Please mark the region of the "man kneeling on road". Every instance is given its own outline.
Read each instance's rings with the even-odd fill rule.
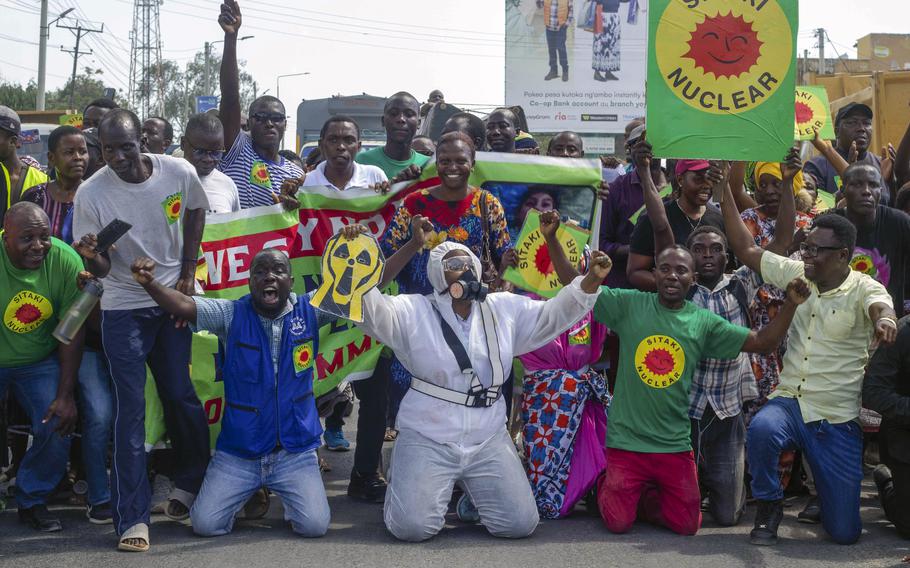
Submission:
[[[254,492],[264,485],[280,496],[284,504],[285,516],[296,533],[308,537],[324,536],[328,528],[330,512],[319,469],[316,452],[322,431],[313,396],[314,359],[318,349],[318,329],[325,324],[306,300],[292,293],[293,278],[288,257],[276,249],[265,249],[254,256],[250,268],[249,294],[235,301],[186,296],[155,281],[153,273],[156,264],[148,258],[137,258],[131,268],[135,279],[164,310],[189,322],[197,330],[206,330],[218,336],[224,346],[221,353],[226,409],[215,452],[190,513],[194,532],[202,536],[219,536],[231,532],[235,516]]]

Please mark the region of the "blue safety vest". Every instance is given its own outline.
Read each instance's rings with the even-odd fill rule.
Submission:
[[[270,341],[252,304],[250,295],[235,300],[233,318],[223,350],[223,377],[226,403],[221,432],[216,445],[218,450],[247,459],[258,458],[280,447],[290,452],[303,452],[319,447],[322,430],[313,395],[314,363],[318,349],[318,328],[314,309],[303,299],[298,300],[292,311],[284,316],[277,377],[274,370],[270,349]]]

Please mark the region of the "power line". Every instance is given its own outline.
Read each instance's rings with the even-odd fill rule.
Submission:
[[[834,43],[831,39],[826,30],[822,29],[823,32],[828,41],[831,45],[842,64],[846,72],[850,72],[849,68],[843,58],[838,51]]]
[[[75,43],[75,47],[71,50],[65,49],[61,46],[61,51],[73,54],[73,67],[71,79],[70,104],[70,108],[75,108],[75,102],[76,76],[79,56],[92,54],[92,50],[85,52],[80,52],[80,40],[89,34],[94,33],[103,33],[103,25],[98,29],[84,27],[79,23],[75,26],[61,25],[59,22],[56,24],[58,28],[68,29],[73,32],[76,38]]]
[[[18,64],[3,60],[0,60],[0,63],[13,67],[27,71],[34,72],[35,70],[34,68],[20,65]],[[68,77],[51,73],[46,74],[61,79],[68,79]]]

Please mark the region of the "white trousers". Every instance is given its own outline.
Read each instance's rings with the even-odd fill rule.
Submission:
[[[477,508],[481,522],[493,536],[509,538],[522,538],[532,534],[539,522],[539,515],[527,477],[506,430],[502,428],[499,432],[481,444],[470,448],[463,448],[455,444],[439,444],[412,430],[403,428],[399,433],[392,452],[390,475],[391,479],[384,502],[384,520],[389,531],[400,540],[415,542],[427,540],[437,534],[444,526],[445,516],[455,482],[460,482],[466,493]]]

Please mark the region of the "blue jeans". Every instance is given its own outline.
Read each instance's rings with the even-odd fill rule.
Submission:
[[[114,401],[114,455],[111,479],[113,521],[118,536],[137,523],[149,524],[151,491],[146,468],[145,435],[145,403],[146,363],[151,370],[163,408],[166,428],[176,455],[177,471],[172,477],[176,488],[196,495],[202,482],[209,456],[209,434],[206,416],[190,380],[189,369],[191,346],[191,331],[187,328],[175,329],[173,320],[161,309],[156,307],[127,310],[102,310],[102,334],[104,348],[112,378]]]
[[[96,505],[109,502],[111,498],[108,470],[106,469],[108,444],[111,438],[113,407],[113,400],[111,390],[111,379],[103,353],[86,348],[83,353],[78,379],[78,388],[79,410],[82,428],[81,451],[88,487],[88,505]]]
[[[281,449],[259,458],[251,459],[241,458],[222,451],[217,451],[209,464],[204,481],[190,512],[194,532],[201,536],[221,536],[231,532],[236,515],[255,491],[264,486],[276,493],[283,500],[285,520],[290,521],[293,531],[304,537],[319,537],[326,534],[330,520],[330,512],[315,450],[298,453],[291,453]]]
[[[793,398],[779,397],[769,401],[753,418],[748,429],[747,440],[748,461],[752,478],[752,493],[756,499],[770,501],[782,499],[784,493],[777,474],[779,455],[783,451],[800,449],[805,455],[814,476],[823,526],[836,543],[851,544],[858,540],[862,527],[859,510],[862,474],[862,434],[860,426],[853,421],[833,425],[826,420],[804,423],[797,400]]]
[[[55,353],[39,362],[19,367],[0,368],[0,394],[6,393],[8,386],[19,403],[27,413],[30,420],[33,440],[20,465],[17,476],[16,501],[20,509],[44,504],[66,472],[70,442],[53,431],[57,424],[56,417],[42,425],[42,420],[48,408],[55,399],[61,370]]]

